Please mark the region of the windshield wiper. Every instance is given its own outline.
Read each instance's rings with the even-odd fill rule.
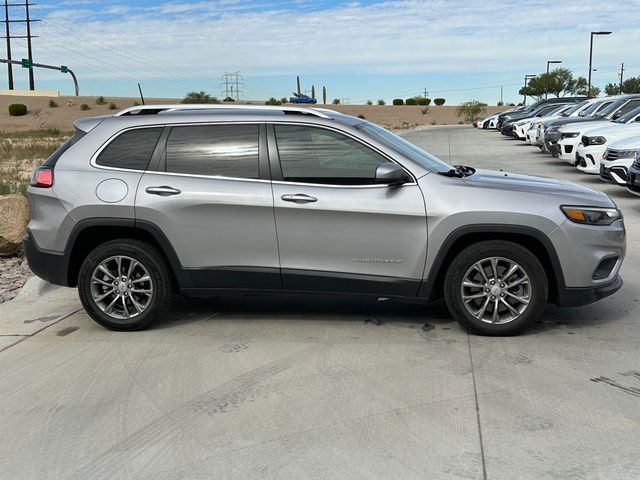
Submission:
[[[450,170],[437,173],[444,176],[460,178],[465,177],[472,175],[476,172],[476,169],[472,167],[460,165],[454,165]]]

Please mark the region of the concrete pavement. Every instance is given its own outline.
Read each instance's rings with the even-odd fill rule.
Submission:
[[[629,232],[629,252],[623,271],[625,286],[615,295],[591,306],[571,309],[548,308],[533,329],[516,338],[471,337],[450,318],[444,306],[325,297],[230,297],[177,304],[170,317],[144,332],[116,333],[100,328],[81,310],[75,292],[67,289],[39,290],[0,306],[0,350],[0,477],[15,479],[283,479],[635,479],[640,478],[640,376],[638,316],[640,201],[620,188],[576,172],[571,167],[496,133],[461,127],[443,127],[405,133],[406,137],[442,158],[456,163],[564,178],[592,185],[612,195],[624,211]]]

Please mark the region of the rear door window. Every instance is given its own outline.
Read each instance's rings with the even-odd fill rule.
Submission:
[[[166,171],[172,173],[254,179],[259,179],[259,124],[237,124],[235,125],[201,125],[173,127],[167,141],[166,152]]]
[[[142,128],[129,130],[124,132],[119,135],[105,147],[96,160],[97,165],[134,170],[146,170],[150,161],[158,141],[162,132],[162,127],[154,127],[152,128]]]

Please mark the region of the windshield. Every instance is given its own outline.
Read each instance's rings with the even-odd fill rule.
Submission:
[[[614,101],[609,105],[605,108],[604,108],[595,115],[594,116],[599,118],[606,117],[607,117],[614,112],[623,104],[624,104],[625,100],[616,100],[618,101]]]
[[[614,120],[615,123],[619,123],[624,124],[628,123],[634,120],[636,116],[640,115],[640,107],[637,107]]]
[[[557,115],[565,111],[568,107],[567,105],[562,105],[550,111],[545,114],[546,116],[550,116]]]
[[[563,116],[568,116],[578,111],[590,102],[588,101],[583,101],[573,106],[567,110],[563,112]]]
[[[403,155],[423,167],[433,172],[443,172],[451,169],[450,165],[391,132],[385,129],[370,123],[364,122],[353,127],[365,133],[389,148]]]

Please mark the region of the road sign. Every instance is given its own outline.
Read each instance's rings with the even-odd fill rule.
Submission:
[[[63,65],[60,68],[61,73],[68,73],[68,67]]]
[[[21,64],[22,68],[26,68],[31,69],[33,66],[33,62],[31,59],[27,59],[23,58],[22,60],[21,58]]]

